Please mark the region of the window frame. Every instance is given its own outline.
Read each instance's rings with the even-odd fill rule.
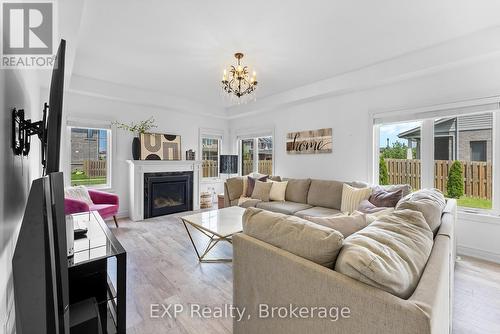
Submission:
[[[259,151],[259,147],[258,142],[259,138],[270,137],[272,141],[272,147],[271,151],[272,159],[272,173],[274,176],[276,167],[275,152],[275,142],[274,131],[272,132],[261,132],[253,134],[249,134],[237,136],[237,141],[238,163],[238,175],[242,177],[242,166],[243,162],[242,155],[242,140],[253,140],[253,164],[252,173],[258,173]]]
[[[224,140],[224,131],[219,129],[199,128],[199,144],[198,142],[199,149],[199,159],[201,163],[203,160],[203,139],[210,139],[218,141],[217,168],[217,176],[213,177],[203,177],[203,173],[201,169],[200,176],[200,180],[203,182],[207,182],[216,181],[221,179],[220,170],[220,156],[222,153],[223,144]]]
[[[68,186],[72,186],[71,181],[71,131],[73,128],[94,129],[107,131],[108,136],[107,141],[107,160],[106,168],[107,180],[106,184],[94,185],[85,185],[87,188],[112,191],[113,187],[114,164],[113,162],[115,146],[114,141],[116,133],[116,129],[107,122],[105,122],[77,119],[71,119],[67,121],[66,128],[66,140],[65,140],[67,147],[66,151],[67,155],[67,159],[63,159],[65,175],[65,184]]]
[[[493,117],[492,132],[492,163],[493,167],[492,186],[492,209],[486,209],[463,207],[458,207],[459,212],[463,213],[496,216],[500,215],[500,139],[497,134],[500,129],[500,97],[493,97],[488,98],[452,103],[421,108],[383,112],[370,112],[370,128],[373,134],[371,147],[372,167],[371,180],[373,184],[378,184],[379,176],[378,170],[379,154],[378,150],[380,134],[380,128],[383,124],[394,123],[398,123],[408,121],[422,121],[421,130],[421,182],[422,188],[430,188],[434,187],[434,121],[439,118],[446,117],[487,113],[491,112]]]

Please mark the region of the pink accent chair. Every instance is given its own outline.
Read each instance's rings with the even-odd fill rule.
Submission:
[[[117,228],[118,226],[116,215],[118,211],[119,207],[119,197],[115,194],[99,191],[91,189],[88,189],[88,192],[93,203],[94,204],[87,204],[86,202],[70,198],[65,198],[65,215],[83,212],[94,211],[98,211],[102,218],[104,219],[112,217]]]

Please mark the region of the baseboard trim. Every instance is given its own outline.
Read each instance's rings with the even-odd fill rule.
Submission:
[[[127,210],[123,211],[119,211],[116,216],[118,218],[129,218],[129,211]]]
[[[499,263],[500,265],[500,254],[487,251],[475,248],[473,248],[465,246],[457,246],[457,253],[460,255],[470,256],[473,257],[492,262]]]

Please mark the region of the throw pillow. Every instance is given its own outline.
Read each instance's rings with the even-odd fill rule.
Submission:
[[[339,215],[328,217],[314,217],[306,216],[305,219],[318,224],[324,226],[331,228],[339,232],[346,238],[352,234],[361,230],[368,225],[365,215],[359,212],[355,212],[351,215]]]
[[[382,188],[377,187],[369,197],[368,201],[377,207],[395,207],[396,205],[403,196],[403,190],[401,189],[394,191],[388,191]]]
[[[259,181],[257,180],[254,187],[251,197],[253,199],[257,199],[265,202],[269,202],[271,189],[272,187],[272,183],[270,182],[265,182]]]
[[[260,178],[254,178],[250,176],[248,176],[247,179],[247,186],[246,197],[251,197],[254,189],[255,183],[257,180],[260,181],[264,182],[267,180],[268,176],[264,176]]]
[[[388,209],[385,207],[378,207],[373,204],[368,200],[364,200],[362,201],[361,201],[357,209],[357,211],[362,212],[360,213],[370,214]]]
[[[288,181],[279,182],[270,180],[268,180],[272,185],[271,190],[269,195],[269,199],[272,201],[285,201],[286,188],[287,188]]]
[[[422,214],[411,210],[400,210],[380,218],[364,229],[352,235],[344,240],[344,245],[339,255],[335,266],[335,270],[356,280],[386,291],[401,298],[406,299],[411,296],[419,281],[431,252],[433,245],[433,235]]]
[[[73,186],[75,187],[71,187],[65,188],[65,197],[73,199],[82,201],[90,205],[94,204],[92,200],[86,187],[84,186]]]
[[[344,183],[342,192],[341,211],[344,212],[351,213],[355,211],[358,207],[361,201],[368,199],[371,194],[372,190],[371,188],[356,188]]]
[[[343,238],[342,234],[334,230],[308,221],[295,216],[277,213],[255,208],[247,208],[243,215],[243,233],[299,256],[326,267],[332,268],[339,252],[342,246]]]

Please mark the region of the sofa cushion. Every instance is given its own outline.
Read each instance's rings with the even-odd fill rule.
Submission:
[[[335,270],[352,278],[388,292],[404,299],[410,297],[417,285],[430,255],[433,244],[433,235],[422,214],[411,210],[400,210],[380,218],[362,230],[350,236],[344,240],[344,245],[340,253],[335,266]]]
[[[367,221],[368,225],[369,224],[373,222],[386,215],[392,214],[395,210],[394,208],[381,208],[382,210],[375,212],[369,213],[365,213],[365,217]]]
[[[261,181],[264,182],[267,180],[268,176],[267,175],[259,178],[254,178],[250,176],[247,177],[247,190],[245,196],[246,197],[251,197],[255,186],[255,182],[257,181]]]
[[[355,212],[351,215],[339,214],[339,215],[327,217],[313,217],[309,216],[305,217],[305,219],[318,224],[324,226],[328,227],[340,232],[345,238],[362,229],[369,225],[366,219],[365,215],[359,212]]]
[[[307,203],[307,198],[310,185],[312,179],[284,179],[288,182],[285,196],[285,200],[287,201],[301,203]]]
[[[372,193],[368,199],[368,201],[377,207],[395,207],[396,205],[403,196],[403,190],[401,189],[393,191],[388,191],[382,188],[377,187],[374,188]]]
[[[272,187],[272,183],[259,181],[257,180],[254,187],[251,198],[254,199],[258,199],[262,201],[267,202],[269,201],[270,192]]]
[[[313,206],[317,206],[330,208],[340,210],[341,206],[342,197],[343,183],[338,181],[320,180],[312,179],[308,192],[307,203]]]
[[[239,177],[234,177],[226,180],[226,183],[228,192],[229,200],[231,201],[236,199],[242,196],[243,192],[243,178]]]
[[[243,181],[243,188],[242,195],[240,196],[245,197],[246,197],[248,185],[248,176],[243,176],[241,177]]]
[[[274,181],[270,179],[267,181],[272,183],[272,185],[271,190],[269,195],[269,199],[272,201],[284,201],[285,199],[286,190],[288,182],[289,181]]]
[[[362,200],[368,199],[372,191],[372,188],[356,188],[351,186],[347,184],[343,184],[342,196],[341,209],[342,212],[353,213],[358,207]]]
[[[274,175],[276,176],[269,176],[269,180],[277,182],[281,182],[282,180],[280,176]]]
[[[337,231],[305,220],[298,217],[265,211],[253,208],[248,208],[243,215],[243,233],[299,256],[326,267],[332,268],[338,254],[342,246],[343,236]]]
[[[238,206],[245,208],[251,207],[255,207],[257,203],[259,203],[262,201],[258,199],[254,199],[247,197],[241,197],[238,201]]]
[[[420,212],[422,213],[427,223],[434,234],[436,233],[441,223],[441,219],[442,213],[446,205],[446,201],[442,193],[436,189],[422,189],[406,196],[397,203],[396,210],[404,209],[408,209]]]
[[[292,215],[299,211],[311,208],[311,206],[307,204],[293,202],[287,201],[281,202],[274,201],[270,202],[263,202],[257,203],[256,207],[262,209],[270,211],[277,212],[285,214]]]
[[[317,206],[318,207],[314,207],[296,212],[295,213],[296,216],[303,218],[306,216],[317,217],[327,217],[336,215],[341,214],[341,211],[339,210],[328,208],[321,207]]]
[[[69,187],[65,188],[64,193],[65,191],[65,197],[68,198],[81,201],[89,205],[90,205],[94,204],[89,194],[88,189],[84,186],[76,186],[72,187]]]

